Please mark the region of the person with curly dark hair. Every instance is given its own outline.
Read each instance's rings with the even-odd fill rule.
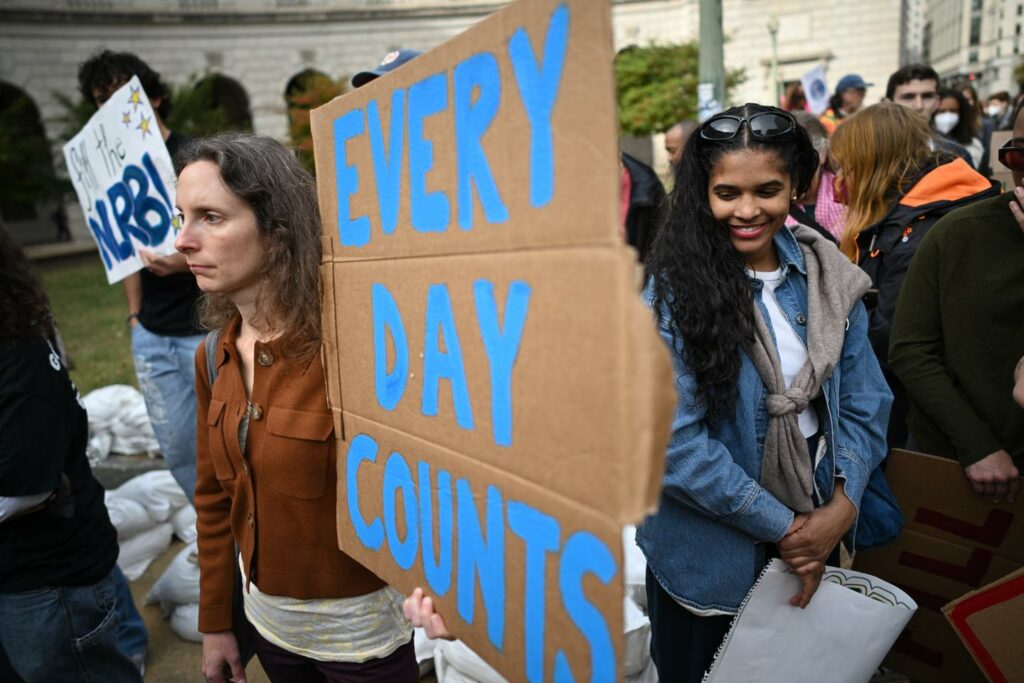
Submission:
[[[818,156],[805,130],[783,110],[749,103],[712,117],[690,138],[676,175],[670,211],[646,262],[651,278],[646,294],[673,355],[677,374],[678,403],[658,511],[639,525],[636,538],[648,561],[647,594],[652,631],[651,653],[661,680],[699,681],[712,660],[742,602],[771,556],[782,557],[801,579],[802,587],[789,604],[806,607],[818,587],[828,558],[837,556],[840,541],[852,549],[863,492],[886,452],[885,431],[891,397],[867,338],[867,318],[861,301],[869,279],[820,234],[804,226],[783,227],[792,203],[805,193],[818,166]]]
[[[115,565],[118,554],[117,534],[107,514],[102,487],[92,474],[85,451],[88,440],[88,423],[84,407],[57,350],[47,298],[22,252],[4,226],[0,223],[0,648],[7,656],[0,669],[5,681],[14,675],[28,683],[39,681],[109,681],[113,683],[142,681],[136,664],[119,648],[118,588],[124,585]],[[4,671],[8,664],[15,672]]]
[[[181,254],[158,257],[148,250],[139,248],[139,255],[146,267],[122,280],[128,311],[127,315],[137,379],[160,450],[171,473],[191,501],[195,486],[195,415],[196,405],[192,359],[203,333],[198,323],[197,308],[201,293]],[[80,66],[78,76],[82,97],[100,107],[134,75],[138,77],[156,113],[156,120],[167,148],[172,157],[186,141],[185,137],[167,128],[163,120],[170,110],[170,92],[160,76],[135,54],[105,50],[92,56]]]

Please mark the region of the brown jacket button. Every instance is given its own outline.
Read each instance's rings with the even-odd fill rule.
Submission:
[[[261,406],[257,403],[250,403],[248,407],[248,412],[250,419],[258,421],[262,418],[262,410]]]
[[[257,356],[257,361],[260,365],[265,366],[269,366],[273,363],[274,359],[273,355],[269,351],[264,349],[265,350],[261,350]]]

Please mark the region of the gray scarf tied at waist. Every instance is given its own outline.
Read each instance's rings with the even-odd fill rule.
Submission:
[[[798,226],[793,231],[804,257],[807,274],[808,304],[807,359],[788,389],[785,385],[778,353],[770,330],[758,306],[754,305],[755,337],[747,349],[768,391],[766,405],[769,416],[763,454],[760,484],[788,507],[801,514],[813,510],[813,466],[807,443],[799,428],[798,416],[819,393],[822,385],[832,374],[841,356],[847,325],[847,317],[852,307],[870,287],[870,278],[857,266],[851,263],[834,245],[809,228]]]

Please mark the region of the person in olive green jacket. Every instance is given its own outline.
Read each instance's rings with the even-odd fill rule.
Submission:
[[[1024,410],[1014,401],[1015,373],[1024,351],[1024,204],[1024,113],[1018,105],[1012,139],[1000,153],[1000,161],[1012,170],[1015,187],[998,197],[976,203],[947,215],[930,230],[920,245],[904,281],[891,332],[890,365],[904,385],[912,402],[908,425],[916,450],[960,460],[975,490],[992,501],[1013,500],[1020,484],[1020,468],[1024,466]]]

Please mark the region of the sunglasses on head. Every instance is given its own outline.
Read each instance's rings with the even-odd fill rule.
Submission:
[[[1019,147],[1014,145],[1014,140],[1011,139],[1003,146],[998,151],[998,158],[1000,163],[1012,171],[1020,172],[1024,172],[1024,147]]]
[[[700,134],[703,139],[714,141],[722,141],[731,139],[735,137],[745,122],[752,136],[757,139],[772,139],[790,133],[795,130],[797,124],[792,116],[783,112],[763,112],[747,117],[728,115],[721,115],[713,117],[702,126]]]

